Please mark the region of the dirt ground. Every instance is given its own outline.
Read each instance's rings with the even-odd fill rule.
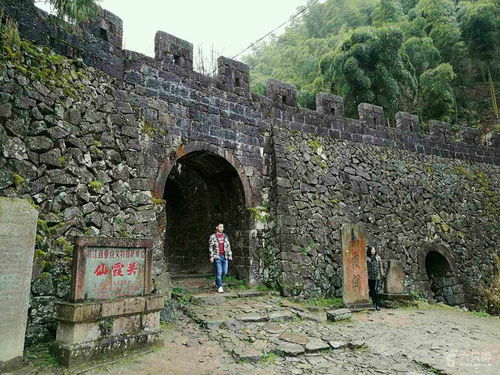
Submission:
[[[193,375],[335,374],[410,374],[497,375],[500,371],[500,319],[496,317],[481,317],[463,310],[442,305],[432,305],[421,302],[417,306],[368,312],[354,313],[351,319],[339,322],[327,322],[325,309],[293,302],[275,295],[256,296],[249,292],[218,295],[209,289],[202,294],[193,297],[173,323],[162,325],[165,344],[144,354],[137,354],[105,363],[100,362],[93,368],[74,370],[26,368],[14,374],[61,374],[65,373],[95,375],[101,374],[134,375],[172,374]]]

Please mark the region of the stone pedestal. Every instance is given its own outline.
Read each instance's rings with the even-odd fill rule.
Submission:
[[[160,313],[164,306],[164,295],[151,295],[152,283],[152,241],[148,240],[79,237],[75,241],[71,298],[70,302],[56,304],[56,315],[58,320],[57,343],[60,360],[67,367],[108,355],[139,347],[143,348],[161,342]]]
[[[161,343],[160,318],[160,311],[164,306],[164,295],[126,298],[104,302],[66,303],[55,303],[56,315],[59,322],[57,330],[57,345],[60,361],[67,366],[73,366],[84,362],[138,347],[145,348],[152,345]]]
[[[346,224],[342,227],[341,234],[343,261],[343,298],[345,305],[353,311],[357,311],[361,309],[372,308],[372,305],[369,300],[368,277],[367,271],[366,250],[365,230],[363,224]]]
[[[2,261],[2,266],[0,270],[0,373],[19,366],[22,361],[30,292],[30,285],[32,272],[36,230],[38,213],[28,201],[20,199],[2,198],[0,200],[0,257]]]

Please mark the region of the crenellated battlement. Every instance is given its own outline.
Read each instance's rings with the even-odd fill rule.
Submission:
[[[495,135],[486,146],[481,143],[479,129],[467,129],[461,136],[461,142],[455,140],[449,123],[433,120],[428,122],[429,134],[421,133],[422,127],[416,115],[402,112],[395,113],[395,127],[389,126],[382,107],[362,102],[358,107],[359,119],[344,118],[344,101],[342,97],[319,92],[316,97],[316,112],[297,107],[297,90],[295,86],[271,79],[267,82],[267,92],[265,97],[250,93],[249,68],[243,63],[221,56],[218,60],[218,75],[214,78],[193,71],[193,44],[162,31],[157,32],[154,40],[155,54],[154,58],[122,49],[123,33],[122,19],[104,9],[95,20],[84,25],[83,29],[71,34],[63,28],[60,21],[35,7],[32,0],[0,0],[8,15],[18,22],[21,35],[35,43],[49,46],[56,52],[71,58],[82,58],[86,64],[101,70],[113,77],[135,86],[135,90],[138,95],[158,97],[167,100],[189,100],[182,96],[188,91],[180,87],[165,91],[163,87],[173,84],[184,85],[196,91],[188,99],[194,101],[211,96],[225,97],[231,104],[227,106],[240,116],[245,111],[241,106],[246,107],[248,112],[259,113],[253,118],[269,119],[273,123],[299,130],[359,142],[363,142],[449,157],[500,164],[499,136]]]

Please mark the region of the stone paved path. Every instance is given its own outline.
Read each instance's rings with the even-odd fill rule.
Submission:
[[[163,326],[165,345],[147,354],[120,360],[110,365],[84,372],[90,374],[149,375],[153,374],[220,375],[323,374],[406,374],[497,375],[500,370],[500,319],[496,317],[482,318],[455,308],[437,305],[420,304],[416,307],[383,310],[379,312],[362,312],[353,314],[351,321],[327,322],[325,310],[317,307],[308,308],[275,295],[259,292],[236,291],[218,296],[208,286],[202,292],[194,296],[174,323]]]

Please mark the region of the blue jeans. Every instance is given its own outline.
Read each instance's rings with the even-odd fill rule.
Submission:
[[[216,271],[216,284],[217,288],[222,287],[222,281],[223,277],[227,275],[228,271],[228,260],[224,257],[218,257],[220,258],[214,260],[215,267]]]

